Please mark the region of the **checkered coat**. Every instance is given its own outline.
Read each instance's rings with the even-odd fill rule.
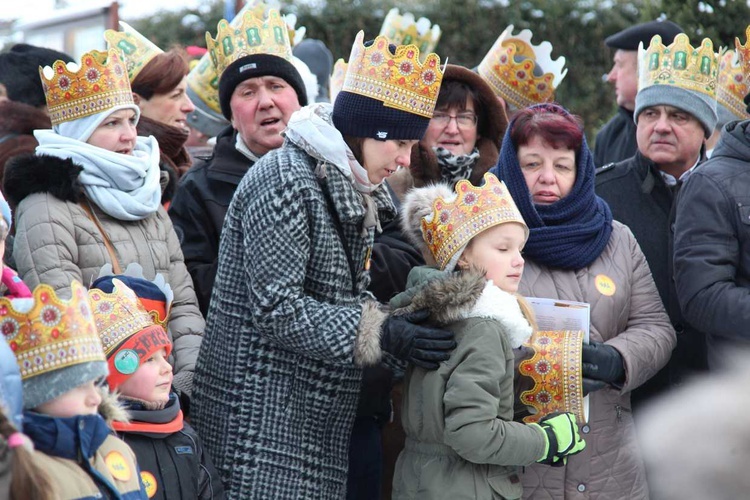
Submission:
[[[365,212],[361,197],[335,166],[319,162],[287,140],[283,147],[264,156],[242,180],[227,213],[221,237],[218,270],[208,316],[208,323],[196,370],[192,419],[225,483],[228,498],[259,499],[339,499],[345,497],[349,439],[359,397],[361,366],[377,362],[381,355],[379,345],[380,327],[384,317],[366,290],[370,278],[363,266],[375,233],[372,228],[362,233]],[[332,208],[337,212],[356,271],[356,284],[352,278],[347,256],[331,216],[323,190],[329,191]],[[390,196],[381,188],[372,193],[382,219],[395,216]]]

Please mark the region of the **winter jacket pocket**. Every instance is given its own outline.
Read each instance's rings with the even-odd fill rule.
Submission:
[[[746,203],[738,203],[738,213],[740,221],[745,225],[750,225],[750,204]]]
[[[517,471],[513,468],[509,468],[501,466],[490,466],[487,479],[493,493],[493,499],[498,500],[515,500],[522,498],[523,488],[522,483]]]

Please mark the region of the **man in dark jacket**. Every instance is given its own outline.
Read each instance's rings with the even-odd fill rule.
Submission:
[[[690,70],[674,70],[669,75],[677,84],[665,83],[659,79],[664,75],[659,68],[649,70],[649,52],[639,64],[639,70],[647,73],[635,100],[636,133],[638,150],[631,159],[599,168],[596,182],[597,193],[610,204],[614,218],[630,227],[644,252],[662,300],[677,334],[678,344],[669,364],[650,380],[633,392],[632,400],[634,407],[644,400],[680,382],[686,374],[706,368],[704,336],[684,321],[675,293],[672,268],[672,232],[675,208],[674,201],[681,186],[703,158],[705,140],[712,134],[717,119],[715,93],[706,93],[681,87],[678,83],[690,81]],[[657,53],[661,57],[667,57],[663,49]],[[716,78],[715,70],[711,77]]]
[[[683,32],[682,28],[669,21],[652,21],[627,28],[606,38],[604,43],[615,51],[613,59],[614,64],[607,76],[607,81],[613,85],[615,89],[618,112],[597,133],[595,141],[595,165],[599,167],[624,160],[633,156],[636,151],[636,128],[633,115],[637,90],[637,52],[640,42],[646,48],[654,35],[661,35],[663,44],[670,44],[676,35]]]

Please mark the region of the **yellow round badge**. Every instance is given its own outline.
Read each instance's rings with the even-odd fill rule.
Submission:
[[[120,452],[116,451],[111,451],[105,458],[105,463],[108,469],[114,478],[121,481],[127,481],[131,479],[132,472],[126,460]]]
[[[595,277],[595,286],[598,291],[603,295],[608,296],[613,296],[616,291],[616,286],[613,280],[609,277],[603,274],[600,274]]]
[[[157,482],[154,475],[147,471],[142,471],[140,474],[142,482],[145,488],[148,498],[153,498],[157,491]]]

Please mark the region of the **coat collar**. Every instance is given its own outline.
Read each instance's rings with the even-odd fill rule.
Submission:
[[[72,460],[78,462],[80,457],[91,459],[110,433],[110,429],[101,415],[82,415],[66,418],[53,417],[27,410],[24,414],[24,431],[32,440],[36,448],[43,453],[53,456]]]
[[[237,131],[229,126],[218,135],[212,158],[208,159],[207,177],[237,185],[238,186],[248,169],[255,164],[235,148]]]

